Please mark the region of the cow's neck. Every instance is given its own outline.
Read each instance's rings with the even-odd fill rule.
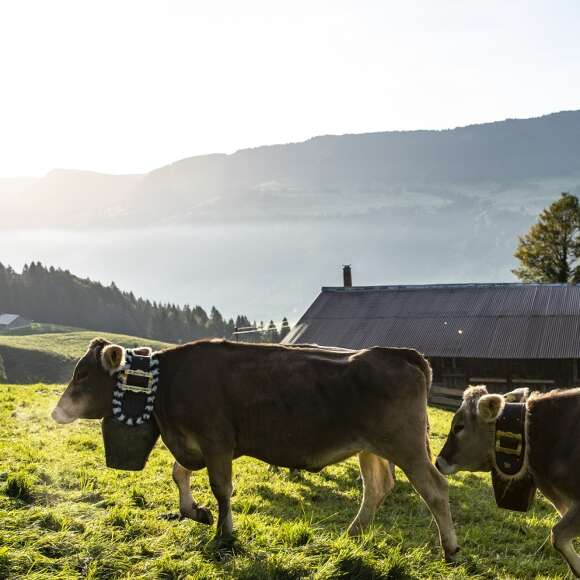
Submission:
[[[172,364],[172,359],[175,354],[172,350],[157,353],[157,357],[159,362],[159,379],[157,395],[153,412],[153,416],[160,430],[162,439],[171,450],[168,440],[172,431],[175,427],[170,410],[175,402],[180,403],[176,399],[179,395],[174,388],[175,381],[176,365]]]

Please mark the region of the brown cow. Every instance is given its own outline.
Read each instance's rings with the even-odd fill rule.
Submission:
[[[217,539],[228,539],[233,530],[230,500],[232,489],[232,460],[245,454],[275,465],[316,471],[358,453],[364,492],[360,510],[348,530],[353,534],[361,532],[372,522],[375,512],[394,484],[389,465],[389,459],[404,471],[435,517],[446,559],[452,559],[458,549],[449,507],[447,482],[431,463],[427,444],[427,398],[431,380],[431,369],[424,357],[414,350],[377,347],[354,352],[316,348],[296,348],[280,345],[249,344],[213,340],[195,342],[158,352],[160,375],[154,415],[164,442],[177,461],[173,474],[180,492],[181,508],[192,519],[207,523],[211,520],[208,511],[194,504],[189,487],[189,472],[207,467],[211,489],[218,503]],[[99,419],[112,414],[111,403],[115,383],[114,374],[124,363],[124,348],[96,338],[77,364],[71,381],[51,415],[56,422],[69,423],[78,418]]]
[[[439,470],[446,475],[462,470],[473,471],[491,471],[494,466],[495,423],[503,411],[507,399],[526,401],[526,456],[524,465],[543,495],[550,500],[561,516],[561,520],[553,527],[551,535],[552,544],[567,562],[575,575],[580,578],[580,558],[573,547],[573,541],[580,533],[580,389],[556,390],[545,394],[533,393],[529,397],[517,391],[509,395],[489,394],[483,385],[466,389],[463,402],[453,419],[449,435],[436,463]]]

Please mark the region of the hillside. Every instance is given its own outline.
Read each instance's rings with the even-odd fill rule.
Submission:
[[[527,189],[527,199],[557,194],[562,189],[579,191],[580,183],[580,111],[567,111],[530,119],[515,119],[438,131],[402,131],[336,136],[319,136],[304,142],[241,150],[231,155],[217,154],[188,158],[142,175],[106,175],[83,171],[56,170],[28,186],[8,208],[14,217],[12,226],[25,227],[43,216],[43,225],[77,227],[81,225],[106,226],[127,226],[132,216],[148,223],[187,223],[200,220],[286,219],[357,215],[404,205],[440,208],[456,201],[456,196],[485,198],[495,201],[517,193],[520,203],[522,190]]]
[[[102,336],[113,342],[129,348],[142,345],[149,346],[156,350],[170,346],[166,343],[119,334],[88,331],[68,331],[19,336],[15,335],[0,335],[0,356],[4,363],[6,378],[6,382],[21,383],[50,382],[54,383],[67,382],[71,375],[77,360],[84,354],[90,341],[97,336]]]
[[[114,283],[106,286],[99,282],[77,276],[67,270],[44,266],[37,261],[24,265],[21,274],[0,262],[0,312],[16,312],[29,319],[59,325],[67,325],[95,331],[107,331],[121,334],[136,335],[169,342],[181,342],[209,336],[230,336],[234,329],[234,319],[225,320],[216,308],[212,307],[209,315],[199,306],[179,306],[159,303],[135,296],[133,292],[120,290]]]
[[[224,219],[326,218],[332,216],[360,215],[401,205],[409,205],[439,208],[455,201],[457,196],[482,197],[494,200],[509,195],[525,184],[532,194],[549,193],[545,188],[552,179],[561,180],[570,188],[580,187],[580,111],[554,114],[535,119],[505,121],[441,131],[390,132],[352,135],[316,137],[305,142],[243,150],[231,155],[216,155],[186,159],[145,175],[138,194],[148,201],[147,206],[158,205],[166,217],[179,221],[203,218]],[[161,200],[158,193],[163,190],[170,194]]]

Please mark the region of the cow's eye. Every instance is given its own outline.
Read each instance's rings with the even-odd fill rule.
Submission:
[[[78,370],[75,377],[77,381],[81,381],[85,380],[88,376],[89,374],[87,370]]]
[[[464,425],[460,424],[455,424],[452,429],[453,434],[457,435],[459,433],[464,429]]]

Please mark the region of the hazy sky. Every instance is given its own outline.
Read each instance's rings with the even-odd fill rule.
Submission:
[[[142,172],[191,155],[234,150],[263,144],[296,141],[320,134],[423,128],[444,128],[511,117],[526,117],[580,107],[580,1],[476,0],[351,0],[253,0],[161,1],[1,0],[0,5],[0,176],[41,175],[55,167],[86,169],[116,173]]]

